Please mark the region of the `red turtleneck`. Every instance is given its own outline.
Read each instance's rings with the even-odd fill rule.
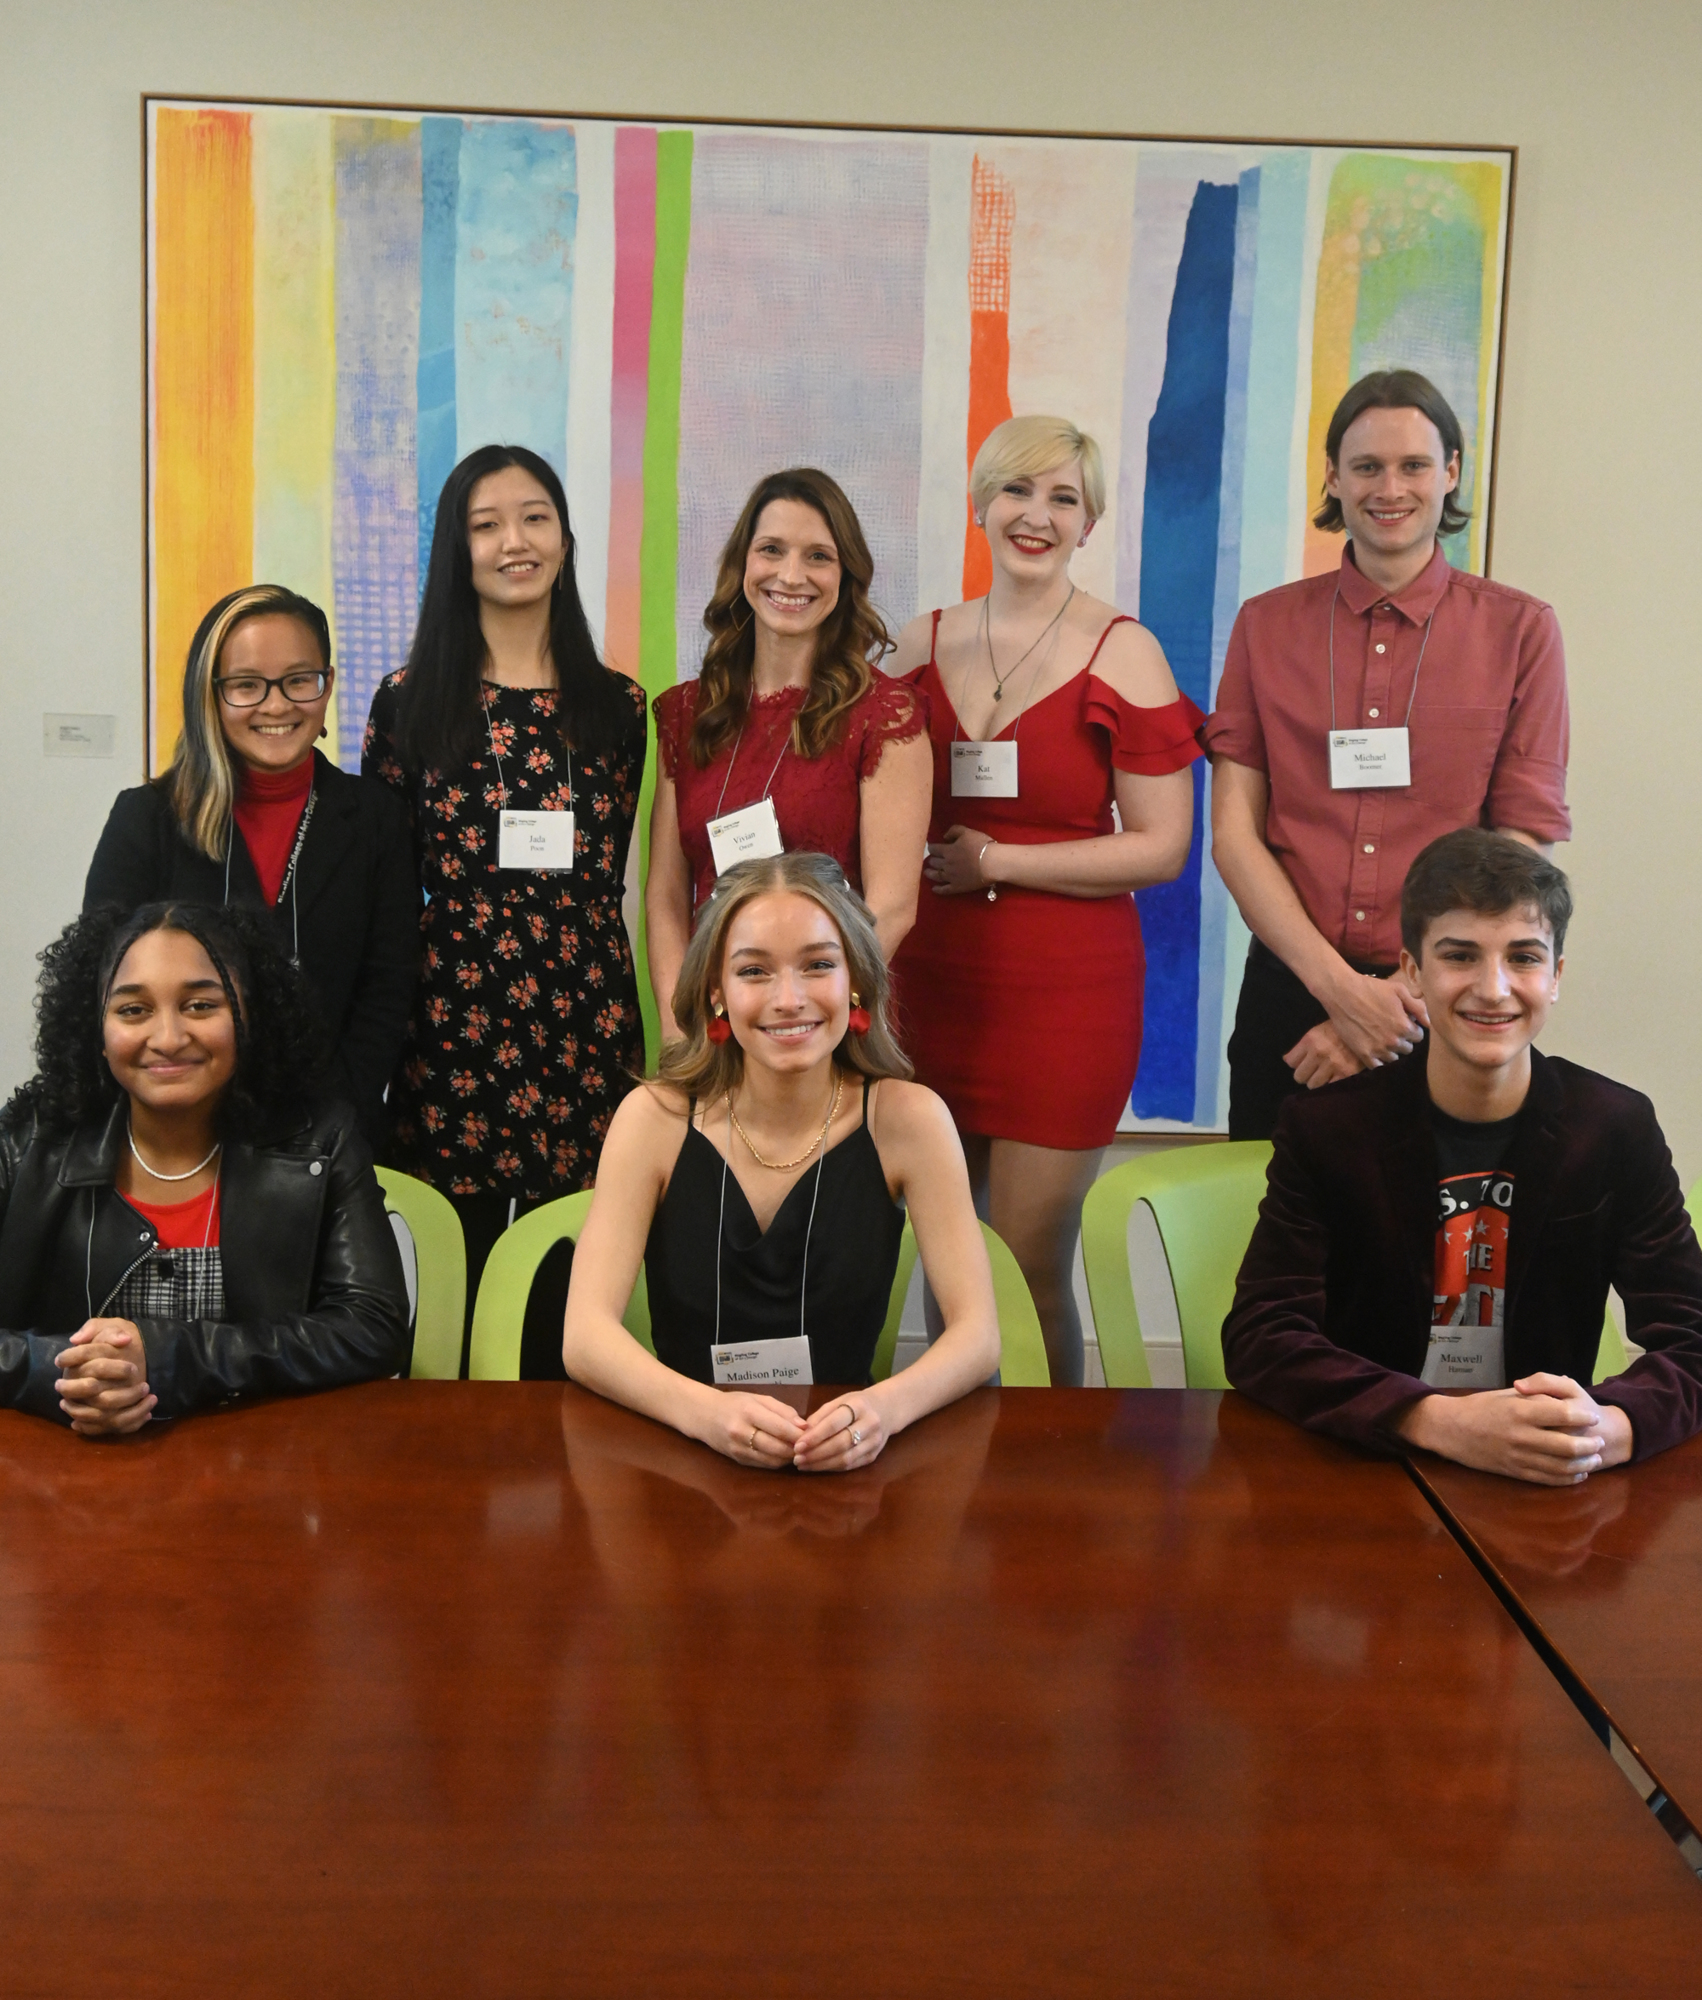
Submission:
[[[313,782],[314,758],[311,753],[297,765],[281,773],[266,772],[244,764],[233,816],[244,840],[268,904],[276,905],[288,859]]]

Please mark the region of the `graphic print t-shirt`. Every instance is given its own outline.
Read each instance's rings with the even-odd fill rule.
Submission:
[[[1495,1122],[1471,1123],[1453,1118],[1432,1105],[1430,1115],[1440,1164],[1438,1225],[1435,1244],[1432,1327],[1422,1380],[1434,1388],[1478,1389],[1504,1387],[1503,1330],[1507,1256],[1514,1196],[1514,1178],[1500,1168],[1519,1124],[1519,1116]]]

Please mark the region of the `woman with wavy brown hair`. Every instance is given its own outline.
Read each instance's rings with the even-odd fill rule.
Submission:
[[[819,469],[801,467],[770,474],[754,488],[721,555],[717,585],[702,618],[710,638],[699,676],[668,690],[655,701],[660,755],[652,817],[645,908],[650,974],[666,1039],[678,1033],[671,1002],[694,919],[720,873],[738,861],[803,850],[830,854],[872,910],[882,952],[889,958],[915,919],[933,779],[924,698],[877,670],[892,641],[869,599],[874,566],[855,511],[837,482]]]
[[[716,881],[674,988],[682,1034],[664,1051],[659,1077],[623,1100],[604,1144],[594,1202],[575,1251],[562,1354],[571,1378],[753,1468],[840,1471],[870,1463],[897,1431],[984,1381],[999,1361],[999,1339],[990,1271],[957,1135],[942,1100],[913,1081],[887,1021],[890,981],[871,913],[828,856],[795,853],[737,864]],[[887,1311],[907,1210],[945,1329],[913,1366],[871,1386],[872,1357]],[[648,1354],[621,1323],[641,1262],[646,1272],[654,1351]],[[847,1385],[808,1417],[774,1391],[818,1383]]]

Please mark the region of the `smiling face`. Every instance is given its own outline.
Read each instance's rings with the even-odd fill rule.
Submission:
[[[1445,497],[1459,484],[1459,454],[1446,456],[1437,426],[1417,408],[1367,409],[1343,433],[1339,461],[1326,465],[1326,490],[1340,502],[1346,532],[1358,548],[1371,550],[1385,559],[1428,554],[1440,524]]]
[[[283,772],[309,756],[322,729],[333,680],[315,635],[299,618],[276,612],[245,619],[225,639],[214,676],[219,724],[228,746],[241,762],[264,772]],[[254,693],[263,680],[287,681],[289,687],[272,686],[258,705],[241,705],[243,695]]]
[[[1557,996],[1564,961],[1555,957],[1551,929],[1533,906],[1491,914],[1465,909],[1450,910],[1427,927],[1420,961],[1404,950],[1400,962],[1405,979],[1426,1003],[1431,1026],[1431,1063],[1454,1067],[1457,1074],[1491,1072],[1524,1062],[1530,1045],[1539,1036]]]
[[[132,1099],[164,1114],[204,1111],[217,1102],[235,1073],[237,1025],[216,970],[199,940],[180,931],[156,929],[133,943],[118,966],[102,1019],[105,1057],[118,1084]]]
[[[850,1000],[849,974],[844,944],[832,919],[812,898],[789,891],[775,891],[754,897],[733,916],[726,933],[722,983],[711,993],[712,1002],[724,1004],[733,1033],[748,1062],[781,1073],[798,1073],[828,1061],[847,1029]]]
[[[1073,458],[1037,475],[1017,475],[1005,481],[987,504],[982,518],[994,565],[1024,583],[1044,582],[1067,570],[1070,558],[1093,528],[1084,496],[1081,460]]]
[[[548,600],[567,559],[567,544],[562,522],[552,498],[538,480],[519,466],[507,466],[478,480],[471,492],[467,512],[467,533],[474,591],[481,601],[495,608],[520,608]]]
[[[759,515],[746,558],[743,593],[760,623],[777,638],[795,638],[816,630],[831,614],[839,602],[842,572],[838,551],[826,519],[814,508],[795,499],[770,500]]]

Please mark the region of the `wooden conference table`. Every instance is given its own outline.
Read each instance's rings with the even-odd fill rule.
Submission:
[[[1195,1392],[983,1391],[898,1438],[874,1468],[836,1480],[749,1472],[583,1393],[545,1385],[392,1383],[205,1417],[118,1447],[93,1447],[35,1419],[0,1413],[0,1871],[7,1994],[794,1995],[1488,1995],[1684,1991],[1702,1957],[1702,1889],[1405,1472],[1311,1439],[1237,1399]]]
[[[1549,1494],[1426,1457],[1414,1464],[1429,1495],[1449,1516],[1610,1721],[1614,1730],[1694,1828],[1702,1829],[1702,1437],[1623,1473],[1593,1478],[1577,1489]]]

